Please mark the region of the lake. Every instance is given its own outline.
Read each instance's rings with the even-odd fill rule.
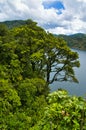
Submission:
[[[74,50],[72,50],[78,52],[79,56],[80,64],[80,68],[76,68],[75,71],[76,76],[79,82],[78,84],[76,83],[71,82],[73,83],[70,82],[54,82],[54,83],[50,85],[51,92],[56,91],[54,90],[58,90],[58,88],[60,88],[64,89],[68,91],[70,95],[73,95],[86,97],[86,58],[85,60],[86,56],[86,51]]]

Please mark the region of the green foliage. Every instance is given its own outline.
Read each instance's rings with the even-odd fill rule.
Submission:
[[[16,107],[21,105],[19,96],[18,96],[16,91],[8,81],[3,79],[0,79],[0,93],[1,93],[0,97],[2,101],[2,108],[4,104],[7,108],[5,108],[5,111],[7,109],[8,111],[8,107],[10,111],[11,110],[16,108],[18,108]],[[5,105],[6,102],[7,105]],[[2,110],[4,111],[4,109]]]
[[[27,24],[22,25],[21,23],[21,26],[12,28],[9,32],[11,38],[8,38],[7,35],[3,38],[5,39],[1,39],[1,43],[3,43],[4,44],[0,44],[1,46],[1,63],[4,64],[8,63],[10,67],[7,68],[9,68],[8,70],[11,76],[10,77],[13,82],[15,82],[18,80],[17,75],[21,79],[29,77],[35,77],[38,73],[39,77],[46,78],[47,83],[49,84],[57,80],[58,81],[71,81],[78,82],[78,81],[75,76],[73,68],[75,67],[79,67],[78,55],[76,52],[72,52],[69,48],[64,40],[60,38],[55,38],[52,34],[48,33],[45,32],[41,27],[37,26],[37,23],[36,23],[31,20],[27,20],[26,23]],[[50,79],[50,76],[53,71],[54,73],[54,75],[52,79]],[[3,60],[2,58],[3,56]]]
[[[25,108],[26,105],[26,107],[30,107],[31,103],[34,102],[36,95],[38,98],[38,96],[47,94],[47,90],[45,93],[46,85],[46,84],[44,80],[37,78],[33,78],[35,79],[26,79],[22,81],[21,82],[18,88],[18,92],[21,99],[22,104]]]
[[[48,104],[48,105],[45,109],[45,111],[44,116],[42,120],[38,122],[38,124],[30,130],[37,130],[35,129],[44,130],[70,130],[68,129],[75,130],[83,130],[81,129],[85,130],[86,128],[86,103],[84,99],[74,96],[73,97],[69,96],[65,90],[59,90],[59,91],[51,93],[47,98]]]
[[[59,38],[55,38],[52,34],[48,33],[40,27],[36,23],[31,20],[23,21],[19,21],[11,22],[12,23],[6,22],[6,23],[10,29],[9,29],[4,25],[0,24],[1,29],[0,38],[0,129],[3,130],[16,130],[14,129],[21,130],[42,130],[59,129],[66,130],[70,127],[72,122],[72,127],[74,130],[80,128],[84,123],[83,121],[79,124],[84,114],[81,115],[84,106],[85,111],[84,100],[73,97],[68,96],[66,91],[60,91],[50,94],[49,93],[49,87],[48,85],[56,80],[59,81],[72,81],[77,82],[73,68],[75,67],[79,67],[78,55],[76,52],[72,52],[63,39]],[[51,80],[51,73],[55,73]]]
[[[21,82],[18,87],[17,90],[14,88],[13,88],[12,84],[7,81],[8,80],[1,79],[0,82],[0,125],[1,123],[0,128],[1,130],[5,129],[6,130],[15,130],[16,128],[19,129],[29,130],[29,128],[35,124],[39,120],[43,117],[44,110],[44,106],[48,105],[47,104],[45,98],[45,94],[46,96],[47,92],[45,92],[45,90],[46,84],[44,80],[36,78],[37,79],[27,79]]]
[[[20,84],[18,88],[18,94],[21,100],[21,104],[22,104],[23,111],[27,111],[26,112],[30,117],[31,115],[32,121],[31,125],[32,124],[34,124],[43,116],[42,114],[44,110],[44,106],[46,106],[47,102],[46,104],[45,96],[46,96],[48,92],[46,88],[46,84],[44,80],[37,78],[33,78],[35,79],[26,79],[20,83]]]
[[[6,25],[2,24],[0,24],[0,36],[4,36],[7,35],[8,31],[8,29]]]
[[[27,130],[25,129],[30,130],[28,129],[32,126],[30,125],[31,123],[31,117],[27,116],[24,112],[19,112],[12,114],[13,113],[9,113],[9,115],[4,116],[6,115],[2,115],[2,118],[0,118],[1,122],[0,121],[1,125],[0,123],[0,129],[3,130],[9,130],[7,129],[12,130],[16,130],[14,129],[23,130]]]

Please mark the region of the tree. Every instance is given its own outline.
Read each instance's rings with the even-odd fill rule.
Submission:
[[[36,23],[34,23],[31,21],[29,21],[30,24],[25,25],[15,29],[15,35],[17,39],[23,48],[23,50],[26,45],[23,55],[25,54],[26,60],[25,59],[26,64],[25,68],[28,68],[25,70],[29,70],[27,69],[30,68],[31,73],[34,73],[33,74],[38,72],[39,75],[42,75],[46,77],[46,80],[48,84],[49,84],[55,81],[71,81],[78,82],[78,81],[75,76],[74,69],[74,67],[79,67],[80,65],[78,59],[78,54],[75,52],[74,52],[69,48],[64,40],[60,38],[55,38],[52,34],[48,33],[47,33],[41,28],[36,25]],[[27,74],[23,74],[27,76],[28,75],[28,71],[25,71]],[[53,77],[51,79],[51,73],[53,73]],[[18,52],[21,47],[20,46],[18,50]],[[33,25],[32,27],[30,26]],[[20,51],[19,53],[21,53]],[[29,64],[29,67],[28,66]]]
[[[75,76],[74,69],[72,68],[76,67],[79,67],[80,65],[79,61],[78,60],[78,56],[77,52],[74,52],[69,48],[64,40],[60,38],[56,38],[51,34],[48,33],[46,37],[44,51],[44,58],[46,77],[48,83],[51,83],[55,81],[71,81],[78,82],[78,81]],[[51,73],[53,73],[53,77],[51,79]]]
[[[38,72],[40,76],[40,72],[42,71],[41,66],[41,61],[43,58],[43,51],[44,53],[43,47],[44,43],[44,39],[46,35],[45,31],[40,27],[36,26],[33,22],[32,24],[30,22],[30,25],[26,25],[16,28],[13,29],[13,32],[18,43],[17,42],[17,47],[15,53],[18,55],[19,59],[20,60],[23,67],[23,73],[24,77],[31,76],[31,72],[32,74],[33,75]],[[32,25],[32,27],[30,26]]]

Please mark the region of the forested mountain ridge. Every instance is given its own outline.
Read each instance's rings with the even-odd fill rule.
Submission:
[[[27,21],[25,20],[14,20],[12,21],[8,21],[0,22],[0,24],[4,24],[9,28],[17,27],[23,25],[25,25]]]
[[[64,39],[67,43],[69,47],[81,50],[86,50],[86,34],[80,33],[76,33],[78,34],[68,35],[55,35],[56,37],[60,37]]]
[[[68,94],[65,90],[59,90],[51,94],[49,90],[49,85],[55,81],[65,81],[78,82],[74,72],[74,68],[80,66],[79,59],[77,52],[73,52],[67,45],[65,41],[61,38],[55,38],[52,34],[47,32],[42,28],[37,25],[37,23],[31,20],[27,20],[24,24],[17,24],[17,27],[13,22],[13,25],[6,26],[6,24],[1,23],[0,26],[0,130],[48,130],[53,129],[51,130],[75,129],[79,130],[82,129],[86,129],[86,103],[84,99],[80,97],[70,96]],[[52,79],[51,78],[50,73],[54,73]]]

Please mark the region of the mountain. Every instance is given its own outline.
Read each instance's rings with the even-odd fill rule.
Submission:
[[[18,27],[22,25],[29,24],[31,24],[33,22],[34,24],[38,24],[37,23],[32,21],[33,20],[30,19],[26,20],[18,20],[8,21],[0,22],[0,24],[5,24],[9,29],[14,27]]]
[[[21,20],[12,20],[14,21],[10,21],[0,22],[0,24],[4,24],[8,26],[8,28],[11,28],[17,26],[17,27],[21,25],[24,25],[25,23],[25,21]]]
[[[67,43],[69,47],[81,50],[86,50],[86,34],[80,33],[76,33],[78,34],[68,35],[55,35],[55,37],[60,37],[64,39]]]

